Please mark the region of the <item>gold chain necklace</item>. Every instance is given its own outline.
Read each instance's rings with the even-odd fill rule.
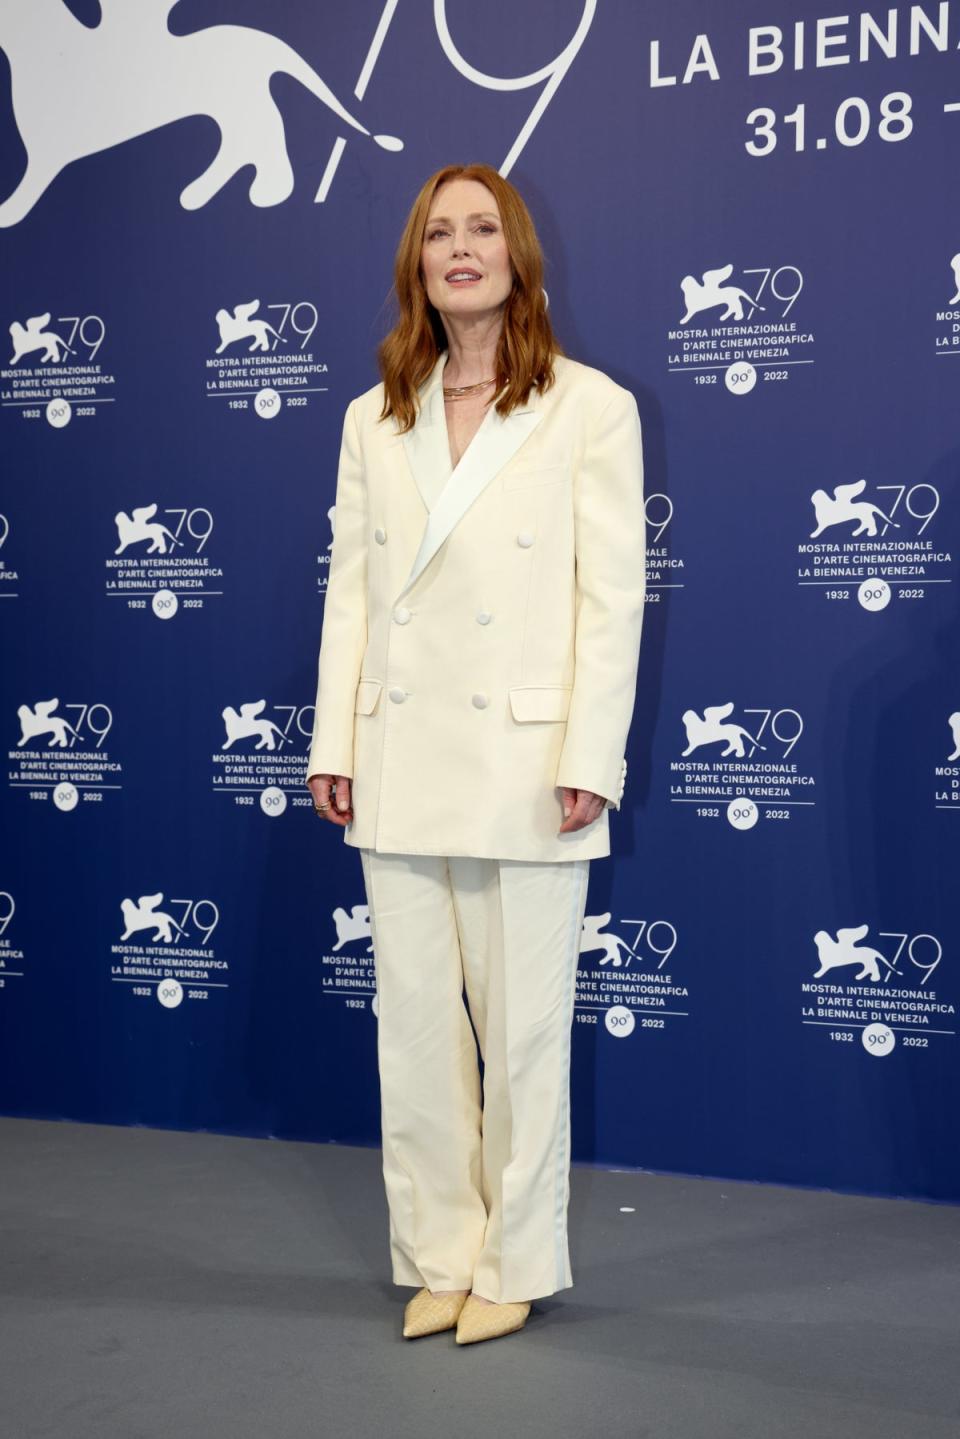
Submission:
[[[495,376],[491,378],[471,385],[458,387],[443,387],[443,394],[445,398],[456,399],[472,394],[489,385],[495,382]]]

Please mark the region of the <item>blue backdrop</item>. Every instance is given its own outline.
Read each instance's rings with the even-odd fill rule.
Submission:
[[[0,1102],[5,1113],[362,1143],[379,1140],[372,954],[358,855],[314,815],[304,783],[343,412],[376,378],[374,348],[391,323],[391,261],[407,209],[426,175],[451,160],[494,163],[526,196],[545,246],[551,316],[567,352],[634,390],[644,423],[649,527],[648,598],[624,807],[612,819],[613,858],[592,865],[574,1032],[574,1154],[579,1160],[957,1201],[960,711],[957,563],[960,210],[952,171],[960,150],[960,4],[895,5],[832,19],[813,3],[593,0],[387,1],[187,0],[0,4],[0,236],[4,322],[0,568],[5,781],[0,794]]]

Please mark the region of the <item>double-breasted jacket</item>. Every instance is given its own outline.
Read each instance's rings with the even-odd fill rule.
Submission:
[[[445,349],[421,388],[415,428],[400,436],[395,418],[379,421],[384,389],[379,383],[350,402],[344,420],[333,518],[334,527],[319,653],[315,717],[306,775],[335,773],[352,779],[353,820],[344,828],[345,843],[383,851],[548,861],[609,855],[609,809],[620,808],[626,773],[625,748],[635,701],[645,590],[645,530],[641,425],[635,396],[596,368],[556,355],[554,385],[502,418],[491,405],[457,466],[452,469],[442,391]],[[590,789],[607,800],[597,820],[579,831],[557,834],[564,817],[559,786]]]

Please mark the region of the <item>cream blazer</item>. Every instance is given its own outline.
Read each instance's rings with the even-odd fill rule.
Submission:
[[[401,437],[394,417],[378,423],[384,388],[379,383],[352,401],[345,414],[335,499],[334,530],[319,654],[315,718],[306,777],[325,772],[352,777],[353,820],[343,829],[345,843],[381,851],[548,861],[609,855],[609,809],[619,809],[627,771],[624,752],[634,706],[645,593],[645,529],[641,424],[634,395],[597,369],[557,355],[554,385],[502,419],[492,406],[452,473],[442,390],[445,349],[422,387],[417,423]],[[563,816],[561,786],[589,789],[608,800],[597,820],[579,831],[557,834]]]

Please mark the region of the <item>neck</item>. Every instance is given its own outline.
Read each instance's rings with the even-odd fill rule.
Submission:
[[[495,377],[496,355],[501,332],[502,315],[499,311],[495,317],[481,316],[465,319],[443,316],[448,343],[448,357],[443,370],[443,384],[448,387],[462,387]]]

